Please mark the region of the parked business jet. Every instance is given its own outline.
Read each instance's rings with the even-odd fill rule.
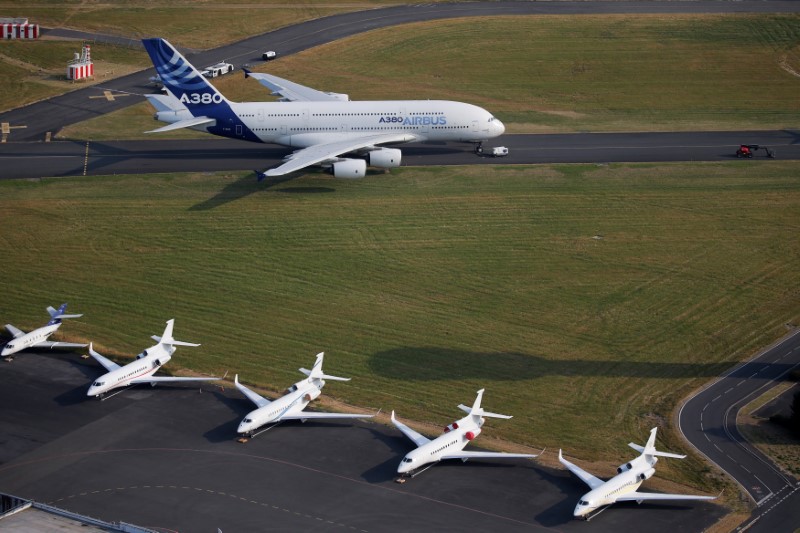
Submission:
[[[236,374],[235,379],[235,386],[258,407],[246,415],[237,429],[237,433],[250,435],[259,428],[267,424],[288,420],[299,420],[303,422],[307,420],[369,418],[375,415],[313,412],[303,411],[309,403],[320,395],[326,379],[334,381],[349,381],[351,378],[343,378],[324,374],[322,369],[324,352],[317,354],[315,363],[310,371],[304,368],[298,369],[308,377],[292,385],[284,396],[272,401],[266,399],[240,383]]]
[[[153,375],[157,370],[169,361],[177,346],[185,346],[196,347],[201,345],[174,340],[173,336],[174,318],[166,322],[166,327],[161,337],[153,335],[151,338],[157,341],[157,344],[142,351],[133,362],[123,366],[117,364],[93,350],[93,346],[90,344],[90,355],[100,363],[108,372],[96,380],[87,391],[87,396],[94,397],[101,397],[110,390],[131,385],[148,383],[154,386],[159,383],[174,382],[209,381],[221,379],[214,377],[158,377]]]
[[[22,331],[10,324],[6,324],[5,327],[11,334],[13,339],[7,343],[0,353],[0,356],[5,357],[30,347],[44,348],[65,347],[85,347],[87,344],[81,344],[65,342],[48,341],[49,336],[53,334],[61,325],[63,319],[70,318],[80,318],[83,314],[65,314],[67,304],[65,303],[57,310],[50,306],[46,308],[51,317],[48,323],[44,326],[27,333]]]
[[[607,481],[603,481],[563,458],[561,450],[559,450],[559,461],[592,489],[581,498],[574,510],[574,517],[589,520],[593,512],[600,508],[621,501],[636,501],[640,503],[647,500],[712,500],[717,498],[709,496],[651,493],[640,492],[636,490],[643,482],[653,476],[658,456],[683,459],[687,456],[657,451],[655,447],[655,443],[657,428],[653,428],[645,447],[629,442],[630,447],[640,452],[640,456],[620,466],[617,470],[618,474]]]
[[[469,459],[480,458],[533,458],[537,455],[526,454],[473,451],[464,451],[463,448],[480,434],[486,417],[509,419],[513,417],[484,411],[481,406],[481,402],[484,389],[477,391],[477,396],[472,408],[461,404],[459,408],[468,413],[468,415],[446,427],[443,434],[432,440],[425,437],[397,420],[393,410],[391,417],[393,424],[403,433],[416,444],[417,448],[408,453],[402,460],[396,471],[400,474],[411,474],[419,468],[425,465],[447,459],[460,459],[465,462]]]
[[[238,103],[229,101],[212,85],[165,39],[155,38],[142,41],[168,94],[146,96],[156,109],[155,119],[170,124],[147,133],[190,128],[220,136],[257,142],[278,144],[299,149],[286,157],[283,164],[259,174],[259,179],[269,176],[280,176],[314,165],[324,165],[336,178],[363,178],[368,165],[383,168],[398,167],[401,161],[401,150],[382,145],[421,141],[460,141],[477,143],[502,135],[505,126],[487,111],[474,105],[451,101],[428,100],[384,101],[350,101],[348,95],[318,91],[272,75],[255,73],[245,70],[245,76],[256,79],[282,99],[276,102],[256,102]],[[352,153],[355,157],[341,157]]]

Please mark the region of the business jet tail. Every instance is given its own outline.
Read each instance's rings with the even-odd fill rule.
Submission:
[[[350,378],[345,378],[324,374],[322,368],[324,356],[324,352],[321,352],[317,355],[315,363],[311,370],[300,368],[299,371],[306,375],[311,379],[315,379],[337,381],[350,381]]]
[[[67,303],[65,303],[60,306],[58,310],[54,309],[52,306],[48,306],[47,310],[51,318],[47,325],[51,325],[60,323],[62,319],[71,318],[78,318],[84,316],[81,314],[65,314]]]
[[[486,411],[481,407],[482,397],[485,389],[477,390],[477,396],[471,408],[461,403],[458,407],[472,416],[483,417],[488,417],[506,419],[512,418],[512,416],[495,413]]]
[[[686,457],[686,455],[682,455],[666,452],[657,451],[655,448],[655,442],[657,430],[657,427],[651,430],[650,436],[645,446],[643,447],[634,443],[629,443],[629,446],[643,455],[652,457],[657,456],[682,459]]]
[[[166,322],[167,326],[161,336],[154,335],[150,337],[161,344],[173,346],[181,346],[196,347],[201,345],[199,344],[186,342],[175,340],[173,337],[174,319],[171,319]]]
[[[143,43],[164,86],[173,95],[196,117],[205,116],[213,116],[215,108],[228,101],[219,91],[202,76],[198,70],[165,39],[157,38],[143,39]]]

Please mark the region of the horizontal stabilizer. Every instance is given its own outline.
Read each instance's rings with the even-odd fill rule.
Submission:
[[[147,131],[144,133],[159,133],[197,126],[204,125],[212,125],[216,123],[215,119],[203,116],[179,121],[153,130]]]
[[[147,94],[146,97],[151,105],[158,111],[177,111],[188,110],[179,100],[170,94]]]

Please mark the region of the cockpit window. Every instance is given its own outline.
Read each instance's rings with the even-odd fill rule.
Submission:
[[[94,383],[93,386],[98,387],[100,387],[104,385],[104,382],[103,382],[98,381]]]
[[[407,463],[413,462],[412,461],[412,459],[406,457],[406,458],[403,459],[402,462]]]
[[[247,418],[245,418],[244,421],[246,423],[251,423],[252,421],[251,419]]]

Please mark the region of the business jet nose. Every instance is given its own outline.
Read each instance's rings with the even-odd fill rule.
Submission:
[[[407,456],[402,460],[397,469],[397,473],[402,474],[409,472],[413,469],[413,460]]]

